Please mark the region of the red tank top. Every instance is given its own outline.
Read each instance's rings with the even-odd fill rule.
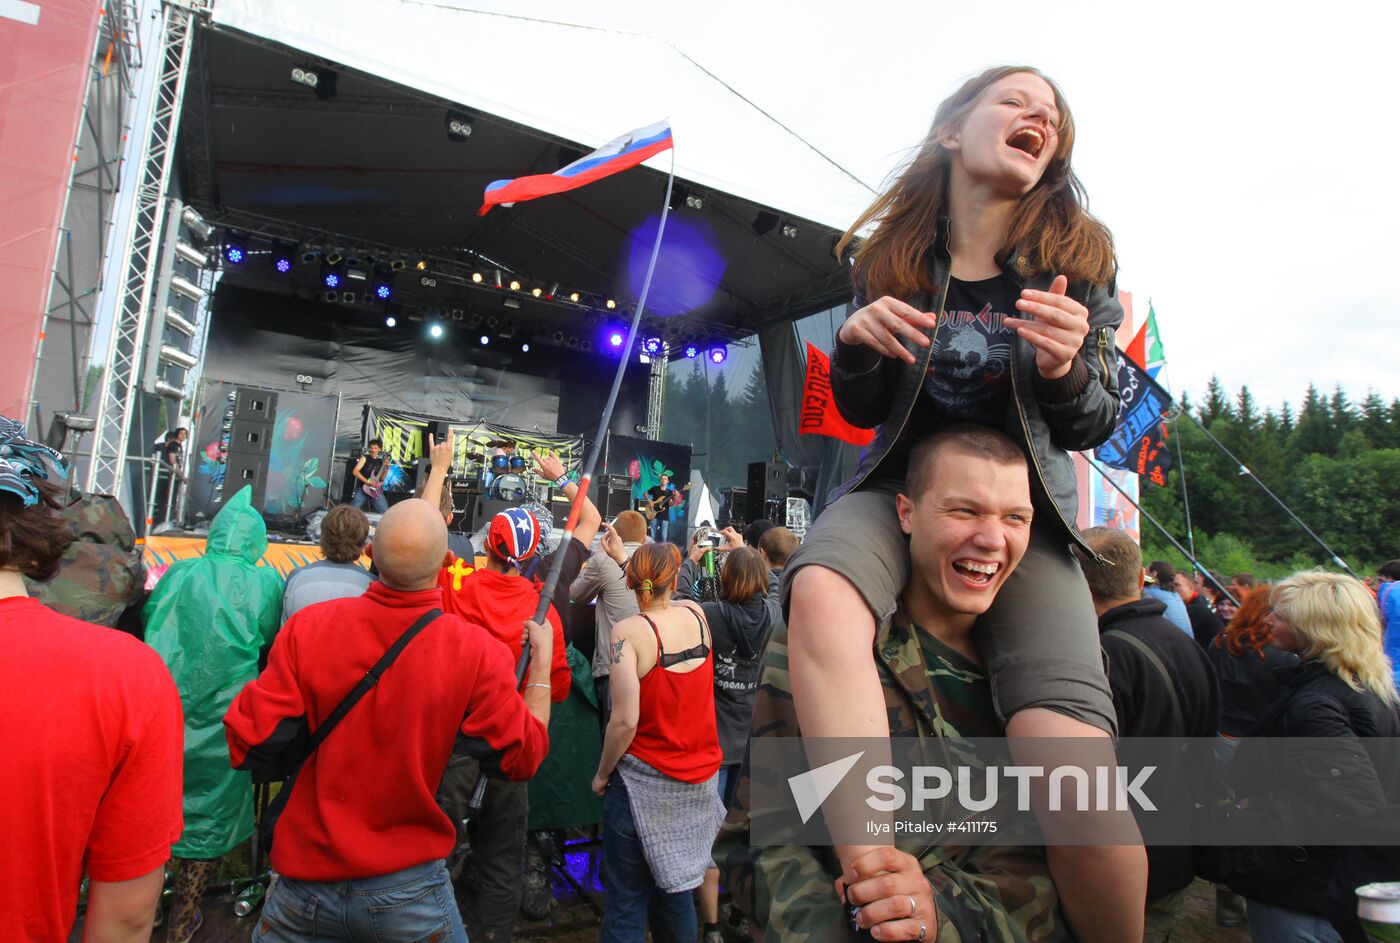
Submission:
[[[643,614],[655,635],[658,647],[658,663],[640,681],[640,704],[638,725],[628,752],[670,777],[685,783],[701,783],[715,775],[722,762],[715,715],[713,680],[713,655],[704,639],[703,623],[698,612],[690,609],[701,627],[700,644],[684,652],[667,655],[654,622]],[[706,660],[699,668],[683,673],[666,670],[667,665],[703,656]]]

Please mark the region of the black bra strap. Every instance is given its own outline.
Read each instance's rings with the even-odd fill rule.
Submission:
[[[651,628],[656,639],[658,647],[658,662],[665,653],[664,648],[658,629],[658,628],[652,619],[644,613],[639,613]]]

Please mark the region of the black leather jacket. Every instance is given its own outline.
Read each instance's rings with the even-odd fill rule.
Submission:
[[[1075,524],[1078,506],[1077,481],[1070,452],[1089,449],[1103,443],[1114,431],[1119,405],[1115,334],[1124,314],[1112,285],[1070,286],[1070,294],[1088,308],[1090,330],[1069,374],[1055,382],[1042,379],[1035,367],[1035,349],[1021,337],[1012,338],[1012,400],[1003,430],[1022,446],[1030,462],[1032,493],[1038,510],[1063,534],[1097,559],[1085,544]],[[855,475],[832,493],[831,501],[877,478],[903,479],[910,446],[920,430],[909,429],[936,344],[920,347],[905,339],[901,342],[917,357],[914,365],[880,356],[868,348],[837,343],[832,360],[831,380],[834,399],[841,415],[858,428],[877,428],[876,438],[864,452]],[[941,313],[951,274],[947,224],[944,220],[931,260],[937,292],[905,300],[920,310]],[[1017,286],[1048,291],[1054,273],[1028,275],[1026,255],[1017,253],[1005,269]],[[937,328],[925,332],[932,342],[937,340]],[[866,303],[858,291],[855,303],[858,309]]]

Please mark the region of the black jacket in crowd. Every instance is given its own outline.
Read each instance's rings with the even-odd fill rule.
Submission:
[[[1102,645],[1105,652],[1119,733],[1123,737],[1177,737],[1208,738],[1216,735],[1221,697],[1214,673],[1205,653],[1175,625],[1163,617],[1165,603],[1158,599],[1144,598],[1108,610],[1098,618]],[[1147,853],[1149,867],[1147,897],[1152,900],[1190,885],[1195,878],[1192,851],[1188,846],[1148,846]],[[1170,675],[1170,681],[1133,643],[1110,634],[1116,629],[1145,643]],[[1191,795],[1181,795],[1174,801],[1179,809],[1192,800]],[[1175,689],[1180,709],[1179,720],[1168,685]],[[1190,788],[1188,779],[1173,780],[1180,789]]]
[[[1279,673],[1295,667],[1299,664],[1298,656],[1267,643],[1260,652],[1248,651],[1238,656],[1231,654],[1224,646],[1220,636],[1206,648],[1207,656],[1215,670],[1221,689],[1220,732],[1231,737],[1242,737],[1248,735],[1280,693]]]
[[[1214,639],[1224,628],[1224,622],[1211,607],[1203,594],[1197,593],[1185,606],[1196,642],[1204,649],[1209,647]]]
[[[776,581],[769,577],[767,594],[757,594],[738,604],[722,600],[700,601],[713,639],[715,709],[719,740],[725,766],[742,762],[749,738],[755,699],[767,643],[775,627],[781,620]],[[694,598],[694,587],[698,581],[699,568],[686,559],[679,574],[677,596]]]
[[[1250,800],[1240,816],[1266,816],[1271,829],[1304,823],[1327,828],[1339,819],[1379,830],[1400,812],[1400,752],[1380,738],[1400,737],[1400,711],[1367,690],[1357,691],[1315,659],[1279,673],[1281,693],[1254,730],[1254,737],[1308,738],[1305,742],[1274,744],[1251,738],[1240,743],[1230,775],[1239,800]],[[1400,848],[1353,849],[1331,846],[1255,848],[1255,869],[1232,878],[1229,886],[1248,897],[1291,910],[1329,917],[1346,934],[1356,912],[1355,887],[1368,882],[1400,880]]]

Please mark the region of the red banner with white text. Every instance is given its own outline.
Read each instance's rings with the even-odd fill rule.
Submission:
[[[807,366],[799,425],[799,433],[804,434],[818,434],[830,436],[860,447],[868,445],[874,438],[874,430],[862,429],[852,425],[841,416],[832,398],[829,357],[808,341],[807,348]]]

